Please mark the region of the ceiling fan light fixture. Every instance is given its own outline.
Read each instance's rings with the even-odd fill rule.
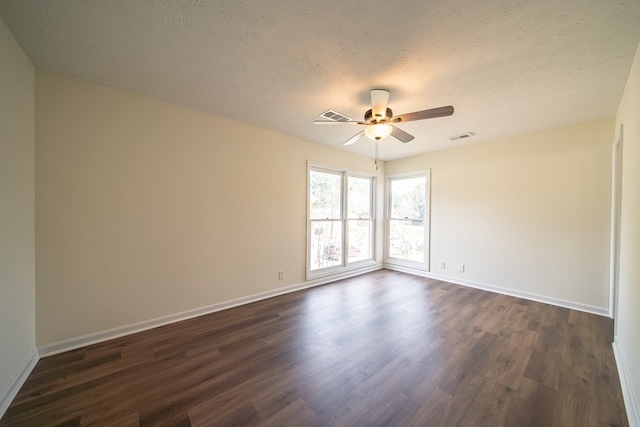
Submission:
[[[392,132],[392,126],[384,123],[377,123],[369,125],[365,128],[365,135],[369,138],[373,140],[380,140],[385,138],[389,136]]]

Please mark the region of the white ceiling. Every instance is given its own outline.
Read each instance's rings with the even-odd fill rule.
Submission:
[[[457,111],[450,117],[407,123],[399,126],[417,137],[407,145],[389,137],[380,143],[380,157],[385,160],[607,116],[615,114],[640,36],[640,1],[596,0],[318,0],[0,0],[0,14],[35,66],[143,94],[210,113],[369,156],[373,155],[373,142],[365,138],[346,148],[340,145],[359,130],[351,125],[314,126],[312,122],[329,107],[359,120],[369,107],[369,89],[382,88],[391,90],[390,108],[397,114],[452,104]],[[469,131],[478,134],[466,142],[451,143],[447,137]]]

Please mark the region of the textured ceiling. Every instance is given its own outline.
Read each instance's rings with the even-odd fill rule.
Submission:
[[[450,117],[407,123],[399,126],[417,137],[407,145],[389,137],[380,144],[380,158],[390,160],[426,152],[615,114],[640,36],[640,1],[594,0],[397,0],[393,1],[359,0],[217,0],[0,0],[0,14],[35,66],[146,95],[232,119],[370,156],[373,152],[373,142],[365,138],[346,148],[340,145],[359,130],[350,125],[314,126],[312,122],[329,107],[359,120],[368,107],[370,88],[385,88],[391,91],[390,107],[397,114],[452,104],[457,111]],[[469,131],[478,134],[467,141],[450,142],[447,137]]]

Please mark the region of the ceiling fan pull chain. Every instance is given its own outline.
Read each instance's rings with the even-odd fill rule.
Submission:
[[[376,171],[378,171],[378,152],[379,140],[375,140],[375,161]]]

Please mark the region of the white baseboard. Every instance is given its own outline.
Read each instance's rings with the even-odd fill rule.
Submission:
[[[26,380],[38,361],[39,360],[37,348],[33,348],[33,349],[21,365],[6,388],[2,392],[0,395],[0,418],[2,417]]]
[[[48,344],[38,348],[40,357],[45,357],[120,337],[166,325],[257,301],[320,285],[374,271],[384,268],[480,289],[568,308],[600,315],[608,315],[608,309],[529,293],[471,281],[463,281],[458,278],[439,275],[403,266],[377,264],[360,269],[317,279],[313,279],[302,283],[215,304],[115,328]]]
[[[385,265],[384,268],[428,278],[439,280],[483,290],[535,301],[576,310],[609,317],[609,308],[594,306],[536,294],[492,285],[473,281],[463,280],[456,277],[451,277],[415,269],[410,267],[391,265]]]
[[[628,365],[619,345],[617,339],[614,339],[613,346],[613,350],[618,370],[618,375],[619,377],[629,425],[631,427],[640,427],[640,412],[639,401],[640,397],[635,393],[628,369]]]
[[[316,286],[382,269],[381,265],[377,264],[360,269],[342,273],[276,289],[207,306],[156,318],[82,336],[52,343],[39,347],[38,350],[40,357],[45,357],[128,335],[200,316],[246,304]]]

